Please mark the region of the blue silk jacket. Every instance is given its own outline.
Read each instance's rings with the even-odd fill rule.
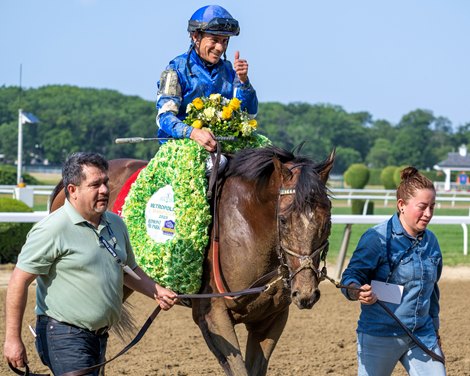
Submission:
[[[219,94],[229,99],[235,97],[241,100],[241,106],[251,115],[255,116],[258,109],[258,101],[255,91],[249,82],[241,83],[238,78],[230,62],[222,59],[215,65],[207,65],[193,49],[190,54],[189,62],[191,73],[188,68],[187,59],[188,53],[182,54],[171,61],[158,82],[158,91],[156,106],[158,112],[156,120],[159,128],[157,137],[188,138],[194,128],[181,122],[186,116],[186,106],[198,97],[207,97],[211,94]]]

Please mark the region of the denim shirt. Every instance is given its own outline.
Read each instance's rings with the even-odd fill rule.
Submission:
[[[158,93],[156,103],[157,113],[158,137],[189,138],[193,127],[182,122],[186,115],[186,109],[188,104],[198,97],[207,97],[211,94],[219,94],[229,99],[235,97],[241,100],[241,107],[255,118],[258,110],[258,103],[256,92],[249,81],[242,84],[239,80],[230,62],[225,60],[220,60],[217,64],[210,66],[206,65],[196,52],[192,49],[189,61],[192,75],[188,70],[187,61],[187,53],[180,55],[170,62],[166,70],[174,71],[177,75],[178,87],[177,93],[167,94],[160,80],[158,84]]]
[[[342,275],[342,284],[347,285],[354,283],[359,285],[370,284],[371,280],[386,281],[389,276],[391,270],[389,258],[392,266],[392,273],[388,282],[404,286],[401,304],[385,303],[406,326],[429,348],[435,347],[437,340],[436,332],[439,328],[439,291],[437,283],[442,271],[442,256],[437,239],[431,231],[427,230],[416,238],[407,234],[396,213],[391,219],[391,238],[389,244],[390,257],[387,257],[387,227],[388,221],[368,229],[361,238],[347,268]],[[401,336],[406,334],[396,321],[381,307],[377,304],[369,305],[361,304],[361,311],[357,331],[376,336]],[[350,299],[346,289],[342,289],[343,294]]]

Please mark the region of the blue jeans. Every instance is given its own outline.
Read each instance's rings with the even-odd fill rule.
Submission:
[[[79,328],[65,323],[61,323],[46,316],[38,316],[36,324],[36,348],[42,362],[49,367],[55,376],[61,375],[67,372],[74,371],[93,366],[104,361],[108,335],[107,333],[99,335],[93,333],[88,330]],[[93,372],[86,375],[89,376],[98,376],[99,371],[98,369]]]
[[[434,360],[420,348],[414,344],[412,340],[408,336],[392,337],[385,337],[373,336],[359,332],[357,336],[358,346],[358,376],[390,376],[397,363],[400,362],[410,376],[446,376],[445,366],[441,362]],[[438,345],[431,350],[442,356],[442,353]]]

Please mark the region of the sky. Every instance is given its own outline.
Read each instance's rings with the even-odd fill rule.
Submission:
[[[396,125],[404,115],[419,108],[432,111],[434,115],[448,118],[455,128],[470,122],[469,90],[470,86],[470,0],[288,0],[221,0],[216,3],[226,8],[240,23],[240,36],[231,38],[226,57],[232,61],[236,50],[249,62],[249,76],[261,102],[328,104],[339,106],[349,112],[368,111],[374,120],[384,119]],[[170,60],[188,49],[187,21],[198,8],[215,2],[192,0],[159,1],[155,0],[0,0],[0,86],[17,86],[21,83],[24,88],[37,88],[45,85],[60,84],[116,90],[127,95],[136,95],[150,101],[155,100],[158,79]]]

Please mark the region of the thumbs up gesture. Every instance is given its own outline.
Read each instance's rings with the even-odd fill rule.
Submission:
[[[239,79],[242,84],[248,81],[248,63],[245,59],[240,59],[240,55],[239,51],[235,51],[234,67],[235,71]]]

